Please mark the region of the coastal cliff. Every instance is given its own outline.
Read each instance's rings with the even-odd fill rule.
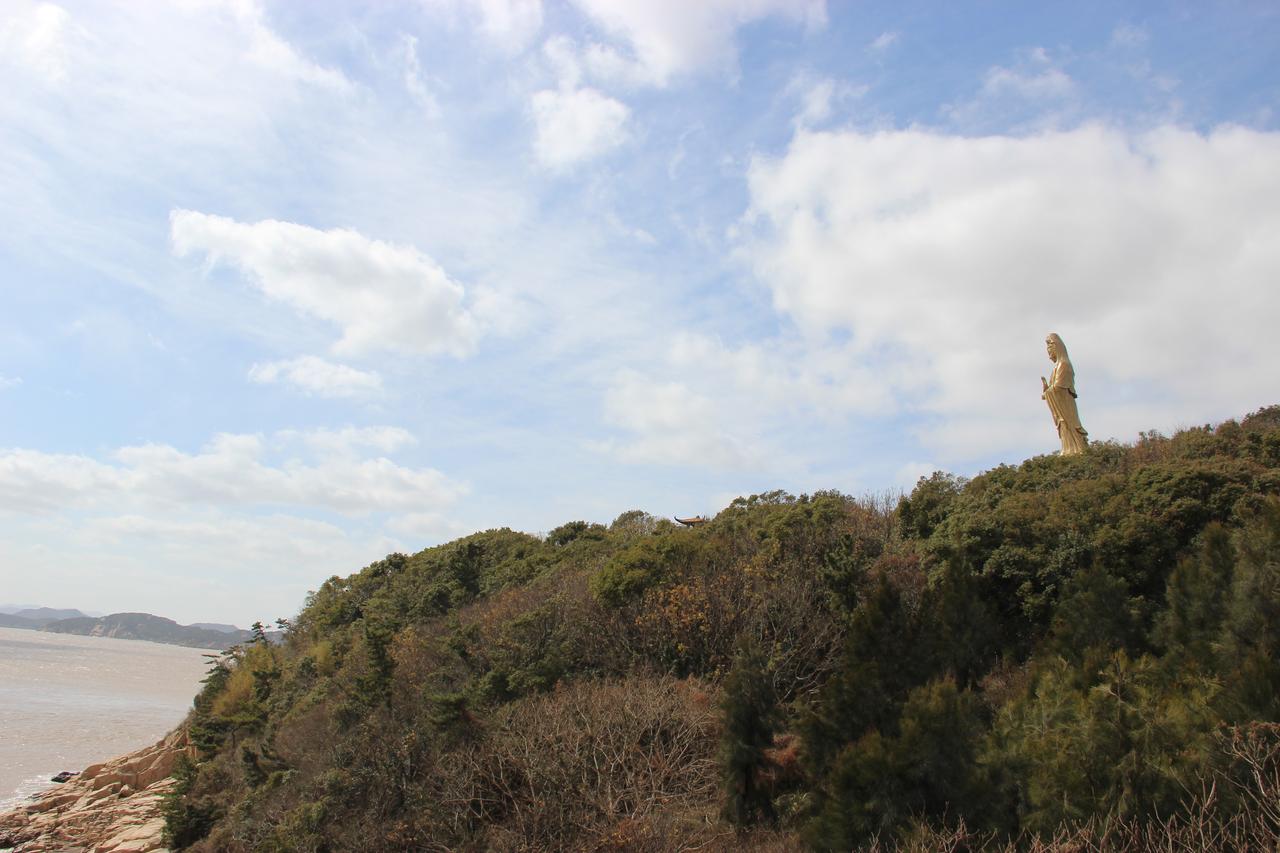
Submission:
[[[161,808],[164,796],[177,782],[171,775],[178,757],[191,750],[185,729],[179,728],[153,745],[89,767],[65,783],[39,793],[6,814],[0,814],[0,851],[12,850],[16,853],[35,853],[79,851],[95,853],[146,853],[164,850]]]

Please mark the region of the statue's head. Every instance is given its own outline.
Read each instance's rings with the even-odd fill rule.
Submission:
[[[1060,336],[1054,332],[1050,332],[1045,339],[1048,355],[1050,360],[1055,362],[1062,358],[1067,358],[1067,352],[1064,344]]]

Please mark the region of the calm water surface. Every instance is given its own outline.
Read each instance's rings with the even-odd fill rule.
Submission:
[[[50,785],[48,778],[62,770],[74,771],[158,741],[185,716],[208,666],[202,650],[131,640],[65,635],[0,627],[0,811],[13,802]]]

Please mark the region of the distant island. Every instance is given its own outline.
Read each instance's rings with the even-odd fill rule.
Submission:
[[[89,616],[78,610],[40,607],[23,609],[10,613],[0,613],[0,627],[38,630],[56,633],[131,639],[200,648],[224,649],[252,638],[252,632],[229,625],[214,623],[198,623],[191,625],[181,625],[170,619],[146,613],[117,613],[99,617]]]
[[[75,609],[58,609],[42,607],[9,610],[0,608],[0,627],[6,627],[38,630],[53,622],[66,619],[87,617],[87,614]]]

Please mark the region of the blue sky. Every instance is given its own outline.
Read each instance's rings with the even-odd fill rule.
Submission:
[[[538,533],[577,517],[605,523],[635,507],[661,515],[717,512],[735,496],[776,488],[860,493],[902,489],[936,468],[967,474],[1055,449],[1056,436],[1038,392],[1047,331],[1062,333],[1076,368],[1083,422],[1097,440],[1220,420],[1278,401],[1280,366],[1272,345],[1280,303],[1280,13],[1273,3],[825,3],[820,0],[440,0],[370,4],[208,0],[167,3],[16,3],[0,9],[0,502],[0,600],[242,623],[296,613],[307,590],[383,556],[501,525]]]

